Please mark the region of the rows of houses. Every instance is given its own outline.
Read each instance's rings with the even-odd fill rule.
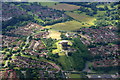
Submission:
[[[61,17],[64,18],[68,16],[63,13],[57,10],[43,6],[35,4],[31,4],[33,5],[22,5],[21,7],[25,9],[27,11],[32,11],[33,14],[38,16],[38,17],[44,21],[48,21],[60,19]]]
[[[118,41],[119,38],[118,37],[116,32],[117,30],[118,29],[113,27],[115,26],[106,26],[106,27],[92,28],[81,28],[80,30],[80,34],[82,34],[88,39],[85,39],[81,38],[81,39],[84,44],[89,45],[92,43],[109,43],[113,42]]]
[[[88,50],[94,55],[101,55],[105,56],[112,55],[119,55],[119,53],[117,52],[119,49],[118,45],[114,44],[110,45],[100,46],[97,46],[93,48],[89,48]]]
[[[115,66],[113,67],[117,66],[120,66],[119,62],[120,64],[120,60],[118,59],[102,59],[104,60],[95,61],[93,62],[93,66],[96,67],[108,67]]]
[[[2,46],[3,48],[5,46],[10,47],[10,45],[14,45],[13,44],[18,38],[19,40],[19,37],[15,37],[11,36],[2,35],[2,40],[1,38]]]
[[[119,47],[120,45],[115,43],[118,41],[119,41],[119,36],[118,38],[117,31],[118,29],[116,27],[112,26],[104,26],[106,27],[90,28],[81,28],[79,32],[80,34],[84,36],[84,37],[81,36],[80,40],[86,45],[88,46],[88,49],[93,56],[99,56],[98,60],[93,61],[93,67],[107,67],[116,66],[120,66],[120,65],[117,64],[120,62],[118,59],[120,58],[118,58],[119,54]]]
[[[18,35],[27,36],[37,33],[35,32],[45,29],[43,27],[35,23],[31,23],[33,22],[29,23],[28,25],[21,27],[16,28],[18,29],[14,29],[10,31],[6,32],[7,33],[15,34]],[[43,35],[44,35],[44,34],[43,33]]]
[[[56,65],[52,65],[50,63],[39,60],[34,60],[30,58],[27,58],[27,57],[17,56],[16,59],[13,60],[13,64],[14,64],[14,66],[19,67],[19,68],[31,68],[31,69],[34,69],[34,68],[40,68],[41,70],[46,70],[49,71],[49,70],[53,70],[54,71],[55,70],[56,71],[58,70],[56,69]],[[54,68],[55,68],[55,69]],[[54,70],[53,69],[54,69]]]
[[[2,21],[6,21],[12,19],[12,17],[17,16],[24,15],[28,13],[24,11],[19,9],[18,7],[8,3],[2,3]]]

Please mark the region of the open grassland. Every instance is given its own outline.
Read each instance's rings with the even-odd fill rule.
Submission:
[[[54,25],[48,26],[45,27],[48,28],[52,28],[53,30],[66,31],[73,31],[79,29],[83,27],[89,27],[91,25],[81,23],[77,21],[73,20],[74,21],[69,21],[62,23],[58,23]]]
[[[79,22],[85,23],[89,25],[94,25],[94,21],[97,19],[93,17],[91,17],[83,13],[79,14],[75,13],[67,12],[65,13],[70,16],[76,20],[81,21]]]
[[[41,5],[44,6],[50,7],[56,5],[54,4],[58,4],[58,2],[40,2]]]
[[[56,40],[61,39],[60,34],[61,36],[61,33],[57,31],[53,30],[49,30],[49,35],[46,37],[51,37],[53,39],[58,39]]]
[[[106,14],[106,11],[97,11],[97,14],[93,16],[97,16],[101,15],[101,16]]]
[[[60,10],[70,11],[75,10],[80,8],[80,6],[73,5],[67,4],[58,4],[51,7],[51,8],[55,9]]]
[[[80,74],[68,74],[68,77],[71,78],[81,78]]]

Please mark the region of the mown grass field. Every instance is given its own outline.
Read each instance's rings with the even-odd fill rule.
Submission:
[[[54,9],[61,10],[70,11],[75,10],[80,8],[80,6],[73,5],[67,4],[58,4],[50,7]]]
[[[94,17],[89,16],[83,13],[79,14],[70,12],[66,12],[66,14],[70,16],[76,20],[80,21],[80,22],[88,24],[90,27],[90,25],[94,25],[94,21],[97,19]]]
[[[46,28],[50,28],[54,30],[63,31],[73,31],[79,29],[83,27],[89,27],[91,25],[81,23],[77,21],[73,20],[72,21],[68,21],[63,23],[58,23],[50,26],[46,26]]]
[[[54,4],[58,4],[58,2],[40,2],[41,5],[44,6],[50,7],[56,5]]]
[[[71,78],[81,78],[80,74],[69,74],[68,77]]]
[[[53,39],[58,39],[56,40],[61,39],[60,34],[61,36],[61,33],[57,31],[53,30],[49,30],[49,35],[46,37],[51,37]]]

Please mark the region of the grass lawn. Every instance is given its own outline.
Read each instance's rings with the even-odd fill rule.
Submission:
[[[95,17],[99,15],[101,15],[101,16],[107,13],[105,12],[107,11],[97,11],[97,14],[94,15]]]
[[[80,21],[80,22],[88,24],[87,26],[89,26],[94,25],[94,21],[97,19],[94,17],[89,16],[84,13],[80,13],[80,14],[70,12],[66,12],[66,14],[70,16],[76,20]]]
[[[73,20],[74,21],[69,21],[62,23],[58,23],[54,25],[50,26],[46,26],[46,28],[52,28],[53,30],[66,31],[71,31],[79,29],[82,27],[87,27],[91,26],[87,24],[83,24],[77,21]]]
[[[61,33],[57,31],[53,30],[49,30],[49,35],[46,37],[51,37],[53,39],[58,39],[56,40],[61,39],[60,34],[61,36]]]
[[[58,4],[51,7],[51,8],[59,10],[71,11],[77,9],[79,9],[81,7],[79,6],[69,4],[65,4],[61,3],[62,4]]]
[[[58,4],[58,2],[40,2],[42,6],[45,6],[50,7],[56,5],[54,4]]]
[[[81,78],[80,74],[68,74],[68,77],[71,78]]]

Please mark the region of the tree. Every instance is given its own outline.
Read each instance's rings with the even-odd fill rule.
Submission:
[[[51,55],[56,58],[59,58],[60,57],[58,53]]]
[[[108,10],[109,9],[106,4],[104,7],[105,10]]]

